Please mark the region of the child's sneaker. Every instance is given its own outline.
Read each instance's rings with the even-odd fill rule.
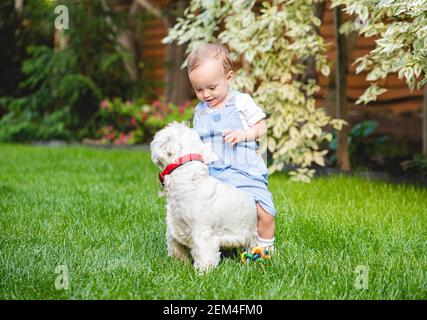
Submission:
[[[251,262],[256,262],[265,263],[271,260],[271,256],[268,250],[263,247],[259,246],[255,246],[257,247],[253,247],[250,251],[243,252],[241,255],[241,260],[242,264],[247,264]]]

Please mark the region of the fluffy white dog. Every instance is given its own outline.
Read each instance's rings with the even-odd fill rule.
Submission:
[[[257,233],[257,216],[255,202],[249,194],[208,175],[208,163],[219,159],[212,151],[210,144],[203,144],[197,132],[182,123],[173,122],[156,134],[150,146],[152,161],[162,169],[175,162],[180,157],[190,154],[201,154],[203,161],[192,161],[186,162],[165,176],[163,182],[166,199],[167,227],[166,235],[169,256],[183,260],[188,260],[188,252],[192,256],[195,268],[200,272],[204,272],[218,265],[220,258],[220,248],[252,247],[256,245]]]

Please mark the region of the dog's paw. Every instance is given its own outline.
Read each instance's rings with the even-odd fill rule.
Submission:
[[[215,267],[216,266],[212,264],[210,265],[203,265],[197,264],[195,263],[194,265],[195,269],[199,275],[205,275],[212,271]]]

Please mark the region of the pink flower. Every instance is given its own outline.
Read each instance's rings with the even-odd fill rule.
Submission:
[[[103,99],[105,100],[102,100],[100,104],[100,108],[105,110],[110,109],[110,104],[108,100],[107,99]]]
[[[106,138],[110,141],[114,140],[115,136],[115,134],[114,133],[110,133],[106,135]]]
[[[114,144],[119,144],[117,145],[126,144],[127,140],[127,138],[126,134],[122,133],[121,132],[119,136],[114,142]]]
[[[160,100],[157,99],[153,101],[152,104],[154,106],[157,108],[160,108],[161,107],[161,103]]]
[[[130,123],[129,121],[130,126],[134,127],[134,128],[138,126],[136,119],[133,117],[130,119]]]
[[[191,101],[189,100],[185,100],[181,105],[180,107],[184,109],[190,106],[191,105]]]

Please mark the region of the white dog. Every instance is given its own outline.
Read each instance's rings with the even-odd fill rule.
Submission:
[[[249,194],[208,175],[208,163],[219,159],[211,150],[210,144],[203,144],[197,132],[182,123],[174,122],[157,132],[150,146],[152,161],[163,170],[179,158],[189,154],[201,154],[203,161],[189,161],[179,166],[170,173],[164,176],[163,186],[167,201],[166,209],[167,217],[167,243],[169,256],[184,260],[188,260],[188,252],[190,252],[193,259],[195,268],[200,272],[206,271],[213,267],[217,266],[220,260],[220,248],[252,247],[256,244],[257,234],[257,216],[255,202]]]

